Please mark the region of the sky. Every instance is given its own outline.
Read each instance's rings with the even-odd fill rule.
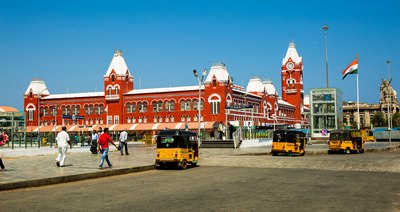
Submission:
[[[236,85],[246,86],[252,76],[257,76],[272,81],[281,96],[281,66],[287,50],[289,42],[293,41],[299,54],[303,59],[304,86],[306,95],[311,88],[326,88],[325,60],[326,54],[324,31],[320,28],[326,23],[330,28],[327,32],[329,67],[329,86],[339,88],[343,93],[343,101],[356,101],[356,75],[349,75],[342,81],[341,72],[355,59],[356,53],[359,58],[359,86],[360,102],[379,103],[379,87],[382,79],[388,79],[389,69],[386,61],[391,59],[390,72],[394,89],[400,91],[400,18],[397,14],[400,1],[340,1],[262,1],[248,0],[210,1],[206,0],[166,1],[124,1],[120,0],[104,1],[53,0],[49,1],[4,1],[0,2],[0,66],[1,80],[0,105],[12,106],[23,112],[23,95],[33,77],[44,80],[51,94],[104,91],[103,76],[106,72],[116,49],[121,49],[125,60],[131,73],[135,78],[135,88],[153,88],[197,85],[197,80],[193,75],[192,70],[209,69],[215,63],[224,62]]]

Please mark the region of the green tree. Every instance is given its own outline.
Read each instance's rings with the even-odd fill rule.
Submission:
[[[392,126],[395,127],[399,127],[400,125],[400,113],[398,112],[396,112],[392,117]]]
[[[371,122],[374,127],[384,127],[386,122],[386,119],[384,113],[381,111],[379,111],[372,117]]]

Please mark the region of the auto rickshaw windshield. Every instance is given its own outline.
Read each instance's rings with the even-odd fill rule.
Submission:
[[[330,133],[330,138],[328,139],[333,140],[341,140],[342,138],[342,134],[340,133]]]
[[[187,145],[183,140],[182,136],[177,136],[167,137],[159,136],[157,139],[157,148],[187,148]]]
[[[157,142],[157,148],[178,148],[179,144],[178,140],[177,142],[173,137],[158,137]]]

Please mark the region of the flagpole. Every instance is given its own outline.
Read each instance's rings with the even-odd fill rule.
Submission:
[[[357,108],[358,120],[357,125],[359,131],[360,129],[360,118],[359,103],[359,87],[358,72],[357,74],[356,79],[357,83],[356,81],[357,87]]]
[[[357,70],[356,82],[357,90],[357,109],[358,119],[357,126],[359,131],[360,129],[360,120],[361,122],[360,118],[359,103],[359,78],[358,80],[359,73],[358,75],[359,71]],[[358,54],[356,54],[357,64],[358,62]],[[357,68],[358,70],[358,67]]]

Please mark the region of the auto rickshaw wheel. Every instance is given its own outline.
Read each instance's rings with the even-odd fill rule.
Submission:
[[[358,151],[360,152],[358,153],[363,154],[364,153],[364,149],[362,149]]]
[[[345,152],[346,154],[350,154],[351,152],[350,148],[346,148]]]
[[[271,152],[272,157],[273,156],[276,156],[278,154],[275,152]]]
[[[184,170],[187,168],[187,164],[188,165],[186,160],[183,160],[181,163],[181,169]]]
[[[197,166],[197,162],[195,163],[191,163],[191,167],[196,167]]]
[[[300,156],[304,156],[305,155],[305,151],[301,153]]]

